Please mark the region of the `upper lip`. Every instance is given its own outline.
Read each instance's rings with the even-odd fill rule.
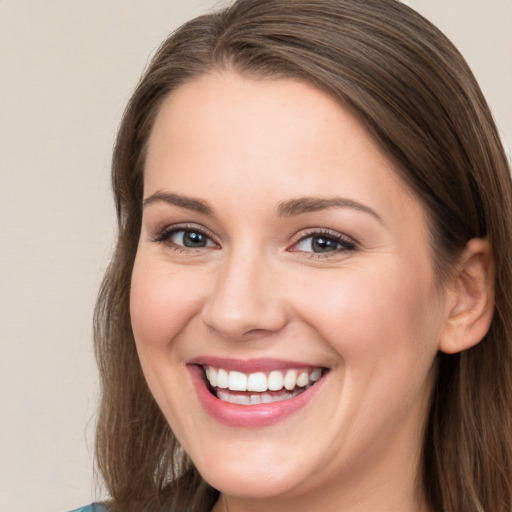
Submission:
[[[319,365],[297,361],[269,358],[239,359],[218,357],[216,356],[198,356],[187,361],[187,364],[193,365],[208,366],[218,368],[222,368],[228,371],[236,371],[244,373],[263,372],[268,372],[274,370],[299,369],[304,369],[323,368],[323,365]]]

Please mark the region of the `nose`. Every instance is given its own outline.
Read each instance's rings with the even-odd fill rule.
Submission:
[[[202,312],[202,319],[208,327],[222,337],[235,340],[242,340],[262,336],[280,331],[287,323],[287,309],[284,301],[280,295],[280,288],[276,276],[279,272],[267,261],[253,253],[246,254],[233,254],[217,268],[211,292],[204,305]]]

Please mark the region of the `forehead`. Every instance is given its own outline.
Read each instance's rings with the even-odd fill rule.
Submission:
[[[397,174],[393,165],[359,121],[332,98],[307,83],[293,79],[251,79],[227,71],[199,77],[177,89],[164,102],[155,122],[149,142],[144,179],[145,196],[167,187],[176,192],[194,196],[222,191],[224,205],[231,203],[238,197],[260,196],[265,202],[286,200],[291,195],[338,195],[357,196],[357,200],[371,202],[378,208],[393,202],[399,209],[405,204],[419,206]]]

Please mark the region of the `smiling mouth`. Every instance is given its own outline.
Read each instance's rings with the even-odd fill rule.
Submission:
[[[210,366],[203,366],[203,372],[210,392],[222,401],[240,405],[248,405],[266,404],[290,399],[304,392],[318,381],[327,369],[322,368],[275,370],[268,372],[243,373],[238,371],[228,371],[222,368],[217,368]]]

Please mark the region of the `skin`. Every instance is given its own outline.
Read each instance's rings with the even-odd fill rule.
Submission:
[[[158,115],[150,138],[145,171],[142,229],[132,278],[131,299],[132,324],[140,360],[151,391],[176,435],[203,477],[223,494],[214,510],[244,511],[403,512],[428,510],[417,478],[422,435],[432,383],[433,362],[450,317],[446,296],[435,280],[424,209],[397,176],[392,164],[354,117],[333,100],[311,86],[292,79],[254,80],[226,71],[199,77],[171,94]],[[233,428],[213,420],[200,405],[186,362],[206,355],[247,360],[262,357],[297,361],[329,369],[317,393],[303,408],[279,422],[261,428]],[[291,215],[279,214],[279,204],[304,196],[327,199],[340,196],[361,206],[333,206]],[[157,199],[156,193],[169,193],[199,199],[211,209],[210,214]],[[311,236],[327,230],[331,237],[345,237],[330,252],[314,253]],[[183,230],[207,234],[205,247],[183,247]]]

